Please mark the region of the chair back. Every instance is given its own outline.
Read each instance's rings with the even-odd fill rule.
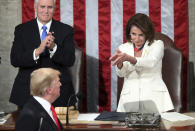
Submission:
[[[176,48],[175,44],[174,43],[169,37],[164,34],[157,32],[155,34],[155,40],[162,40],[164,43],[164,55],[162,63],[162,77],[167,87],[174,105],[175,111],[178,112],[182,112],[182,72],[182,52]],[[120,95],[122,89],[124,78],[122,78],[118,77],[118,84],[117,101],[119,101]]]
[[[69,68],[69,70],[72,80],[73,86],[75,91],[75,95],[76,94],[82,93],[82,89],[83,85],[82,87],[83,77],[83,66],[84,62],[83,61],[84,53],[82,49],[77,46],[75,46],[75,61],[73,66]],[[82,100],[78,100],[77,98],[76,108],[77,106],[78,110],[81,110]]]

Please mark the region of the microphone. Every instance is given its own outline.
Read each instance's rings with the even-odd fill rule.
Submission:
[[[66,125],[69,125],[69,116],[68,112],[69,112],[70,101],[71,101],[73,97],[77,97],[78,99],[82,99],[83,98],[83,94],[84,93],[80,92],[76,94],[73,94],[69,97],[67,105],[66,118]]]
[[[39,131],[41,131],[42,124],[43,120],[43,117],[40,118]]]

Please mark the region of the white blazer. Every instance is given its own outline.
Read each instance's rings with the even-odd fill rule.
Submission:
[[[164,55],[164,45],[162,41],[160,40],[155,40],[149,47],[148,42],[147,40],[146,43],[145,43],[141,57],[136,57],[137,61],[138,62],[134,65],[127,61],[123,62],[123,67],[120,69],[116,68],[117,75],[120,77],[124,77],[124,81],[123,88],[121,92],[120,98],[117,110],[119,112],[136,112],[138,111],[148,113],[156,112],[161,113],[166,111],[171,110],[174,108],[167,88],[163,80],[162,79],[162,59]],[[128,42],[119,46],[119,50],[122,52],[126,53],[131,56],[134,56],[134,48],[132,43]]]

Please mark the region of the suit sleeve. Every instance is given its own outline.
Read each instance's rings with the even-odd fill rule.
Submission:
[[[59,34],[60,36],[58,40],[56,41],[57,47],[57,49],[53,57],[52,58],[52,59],[55,63],[65,67],[69,67],[73,65],[75,60],[75,47],[73,35],[74,34],[73,32],[73,28],[67,28],[69,29],[64,29],[68,31],[65,33],[61,33]]]
[[[123,66],[120,70],[117,66],[115,66],[117,75],[120,77],[128,77],[131,73],[131,72],[135,70],[135,66],[134,66],[129,62],[125,61],[124,63],[123,61]]]
[[[146,68],[151,68],[155,67],[157,63],[161,60],[162,60],[162,59],[164,55],[164,45],[162,41],[160,40],[157,41],[151,45],[151,49],[149,51],[148,55],[145,57],[136,57],[137,61],[136,65],[135,63],[135,68],[141,69]]]
[[[133,71],[138,70],[136,71],[141,71],[143,69],[147,69],[155,67],[157,63],[161,60],[162,60],[162,59],[164,55],[164,45],[162,41],[160,40],[156,41],[154,41],[156,42],[152,44],[149,51],[147,56],[143,57],[136,57],[137,61],[138,62],[134,65],[127,61],[123,62],[123,67],[120,69],[117,68],[117,65],[116,67],[116,71],[119,77],[128,77],[131,73]],[[124,50],[123,48],[122,51]]]
[[[26,37],[22,34],[25,34],[24,27],[22,24],[20,25],[15,28],[14,37],[13,45],[12,45],[10,58],[11,62],[11,63],[14,67],[18,67],[25,68],[36,66],[36,63],[33,58],[33,54],[34,48],[30,46],[30,42],[31,42],[30,40],[28,44],[27,41],[25,44],[24,40],[25,42],[24,37]]]
[[[131,73],[131,72],[135,70],[135,66],[128,61],[124,61],[123,63],[123,67],[120,69],[116,66],[115,65],[116,72],[119,77],[128,77]],[[126,44],[122,44],[119,46],[119,50],[122,52],[124,52],[128,54],[130,50],[130,47]]]
[[[19,117],[16,123],[15,130],[16,131],[38,131],[38,124],[36,119],[35,121],[35,116],[34,118],[32,114],[28,114],[26,113],[22,115],[20,116],[22,117]]]

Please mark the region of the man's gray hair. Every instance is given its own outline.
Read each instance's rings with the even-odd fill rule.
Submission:
[[[39,0],[35,0],[35,4],[37,4]],[[54,4],[56,4],[56,0],[54,0]]]

